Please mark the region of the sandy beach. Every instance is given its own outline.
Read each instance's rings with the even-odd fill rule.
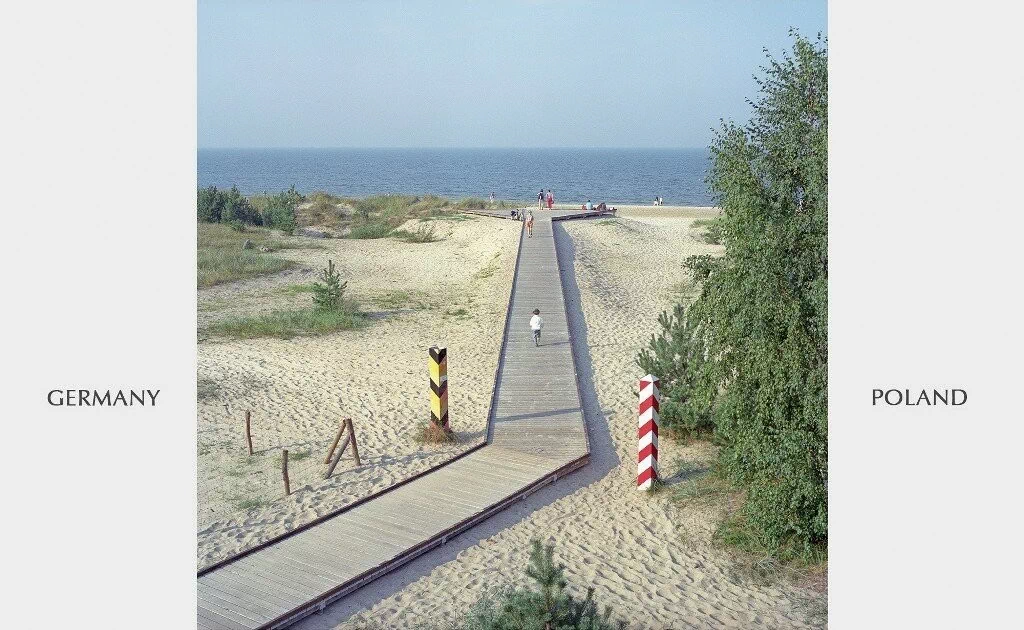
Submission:
[[[555,231],[563,259],[562,276],[568,298],[570,326],[584,348],[580,371],[591,436],[592,464],[517,504],[398,571],[376,581],[333,606],[298,623],[296,628],[376,628],[443,627],[458,620],[478,599],[508,585],[523,583],[531,538],[555,542],[557,559],[567,565],[566,578],[580,596],[593,585],[597,602],[614,607],[617,617],[632,621],[635,628],[819,628],[825,625],[826,593],[781,579],[765,584],[738,570],[734,557],[710,542],[720,516],[719,507],[677,506],[665,492],[649,497],[635,489],[637,379],[641,376],[632,360],[656,328],[657,315],[693,286],[681,264],[688,255],[720,252],[722,247],[705,243],[691,225],[695,217],[712,216],[713,209],[621,208],[617,218],[565,222]],[[713,447],[705,443],[682,444],[662,438],[660,467],[669,485],[681,481],[680,468],[701,470],[714,458]]]
[[[486,419],[513,273],[520,225],[509,221],[472,218],[458,221],[431,221],[442,240],[432,243],[407,243],[394,238],[369,240],[297,239],[318,249],[287,249],[273,254],[299,262],[299,267],[270,276],[215,286],[199,292],[198,525],[198,561],[202,567],[440,463],[485,440]],[[240,340],[221,339],[203,333],[204,327],[222,317],[307,306],[312,298],[294,287],[311,283],[331,258],[348,284],[347,291],[371,318],[366,327],[319,337]],[[427,348],[437,343],[449,350],[450,419],[460,443],[437,446],[416,443],[417,427],[429,417]],[[347,452],[330,481],[323,481],[323,460],[341,419],[353,418],[362,464],[357,469]],[[292,495],[284,498],[280,449],[288,448]],[[244,437],[244,412],[251,409],[254,455],[249,457]]]

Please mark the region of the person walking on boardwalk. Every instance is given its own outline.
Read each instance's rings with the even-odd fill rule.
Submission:
[[[550,210],[553,208],[554,198],[552,191],[549,188],[546,195],[547,208]]]
[[[528,237],[532,237],[533,231],[534,220],[534,216],[532,210],[528,210],[526,216],[525,222],[528,234]]]
[[[530,321],[530,326],[533,333],[535,344],[535,346],[539,346],[539,342],[544,322],[540,315],[540,309],[534,309],[533,316]]]
[[[538,203],[538,209],[543,211],[545,200],[545,194],[543,189],[540,189],[537,197]]]

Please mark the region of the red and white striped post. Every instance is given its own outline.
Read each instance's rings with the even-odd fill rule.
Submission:
[[[641,379],[640,383],[638,463],[638,470],[637,487],[641,490],[649,490],[658,478],[657,460],[658,456],[658,432],[660,392],[658,387],[660,379],[650,374]]]

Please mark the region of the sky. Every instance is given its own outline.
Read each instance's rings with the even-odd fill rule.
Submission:
[[[198,145],[202,148],[227,147],[569,147],[674,148],[706,146],[721,119],[743,121],[750,116],[746,99],[757,96],[753,76],[765,62],[764,48],[776,56],[791,48],[790,26],[811,37],[827,31],[826,0],[647,2],[522,1],[462,2],[198,1]]]

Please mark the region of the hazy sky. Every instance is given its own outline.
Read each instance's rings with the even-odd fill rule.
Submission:
[[[693,147],[706,145],[720,118],[746,120],[750,111],[744,99],[756,95],[752,76],[764,60],[763,47],[777,54],[790,47],[789,26],[810,37],[827,30],[826,1],[584,2],[580,1],[420,2],[198,1],[198,142],[200,147]]]

